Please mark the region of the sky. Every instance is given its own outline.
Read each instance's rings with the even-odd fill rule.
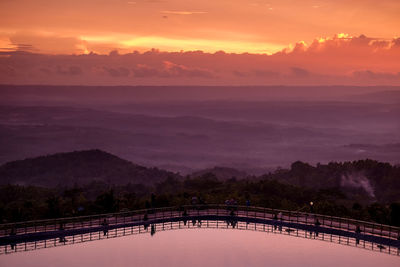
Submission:
[[[29,84],[33,83],[60,84],[199,84],[203,85],[226,84],[305,84],[400,85],[400,1],[396,0],[229,0],[208,1],[200,0],[134,0],[130,1],[116,0],[0,0],[0,83]]]

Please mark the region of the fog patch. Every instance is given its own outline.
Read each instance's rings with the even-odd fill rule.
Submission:
[[[363,174],[359,173],[350,173],[346,174],[343,174],[341,177],[340,185],[343,187],[360,188],[364,189],[364,190],[370,197],[375,198],[374,190],[368,179]]]

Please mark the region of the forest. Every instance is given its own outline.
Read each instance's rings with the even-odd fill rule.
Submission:
[[[320,214],[333,215],[400,226],[400,167],[368,159],[350,162],[334,162],[313,166],[303,162],[295,162],[287,169],[280,168],[260,176],[248,175],[244,178],[233,177],[222,179],[212,172],[199,172],[194,175],[182,175],[157,169],[138,166],[122,160],[106,152],[96,150],[92,151],[74,152],[73,159],[80,155],[80,164],[75,166],[76,171],[74,180],[79,181],[79,174],[85,176],[84,183],[62,183],[62,176],[58,176],[58,184],[53,181],[46,186],[43,181],[48,181],[50,173],[55,173],[51,169],[57,160],[61,159],[65,166],[69,166],[70,154],[59,154],[38,159],[30,159],[20,162],[8,163],[0,167],[0,223],[50,218],[77,216],[158,207],[190,205],[193,197],[197,198],[201,204],[222,204],[227,200],[233,199],[239,204],[297,211],[310,212],[309,202],[314,202],[313,212]],[[99,176],[88,179],[93,171],[100,172],[88,163],[93,158],[99,160],[99,155],[108,168],[107,179],[103,179]],[[134,176],[146,175],[146,180],[133,178],[129,179],[123,172]],[[21,180],[29,174],[36,175],[34,180]],[[45,180],[41,181],[39,174],[33,171],[39,168]],[[139,173],[133,172],[131,168],[140,169]],[[110,179],[113,175],[112,170],[115,170],[115,179]],[[13,171],[14,164],[19,172]],[[122,174],[122,180],[117,179]],[[112,168],[113,164],[119,168]],[[127,167],[125,172],[123,166]],[[43,168],[48,170],[48,174]]]

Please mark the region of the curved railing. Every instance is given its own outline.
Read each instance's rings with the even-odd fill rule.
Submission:
[[[71,236],[118,229],[123,228],[153,225],[169,222],[173,223],[202,220],[207,221],[223,221],[234,224],[243,223],[264,224],[280,228],[295,229],[303,231],[346,237],[369,242],[399,249],[400,245],[400,228],[391,226],[344,218],[309,213],[254,207],[231,205],[192,205],[175,207],[157,208],[123,212],[97,215],[32,221],[4,224],[0,225],[0,253],[9,251],[18,244],[53,239],[59,237]]]

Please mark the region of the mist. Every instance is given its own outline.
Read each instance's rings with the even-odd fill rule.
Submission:
[[[372,186],[370,182],[366,176],[360,173],[349,173],[341,176],[341,179],[340,184],[342,187],[355,188],[362,188],[371,198],[375,198],[374,188]]]
[[[178,87],[128,87],[36,86],[12,86],[2,85],[0,89],[0,143],[2,147],[0,154],[0,163],[48,154],[87,149],[101,149],[139,164],[158,167],[187,174],[197,170],[219,166],[235,168],[251,174],[261,174],[279,167],[288,167],[293,162],[299,160],[313,164],[369,158],[397,164],[400,157],[400,121],[399,88],[395,87],[205,87],[198,86]]]

